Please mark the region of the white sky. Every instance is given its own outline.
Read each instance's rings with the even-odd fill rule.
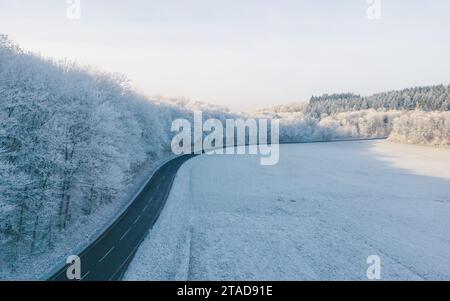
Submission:
[[[69,20],[66,15],[68,5],[65,0],[0,0],[0,32],[7,34],[24,48],[49,57],[69,59],[99,67],[104,70],[126,74],[140,90],[150,95],[184,96],[192,99],[224,105],[240,110],[260,108],[269,105],[308,100],[312,94],[351,92],[365,94],[420,85],[450,83],[450,0],[381,0],[382,19],[377,21],[369,20],[366,13],[368,6],[366,0],[309,0],[146,0],[81,0],[81,20]]]

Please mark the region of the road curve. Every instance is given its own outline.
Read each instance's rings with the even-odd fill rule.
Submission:
[[[195,155],[184,155],[171,160],[158,169],[135,199],[118,219],[95,241],[79,254],[81,265],[81,281],[91,281],[120,280],[125,272],[137,249],[158,218],[165,204],[175,177],[178,170],[184,162],[193,157]],[[67,281],[66,272],[68,265],[66,265],[49,278],[50,281]]]
[[[158,218],[165,204],[177,172],[183,163],[197,155],[191,154],[185,154],[169,161],[159,168],[145,186],[128,208],[124,212],[102,235],[78,255],[81,260],[81,281],[91,281],[120,280],[125,272],[137,249]],[[68,265],[67,264],[47,279],[50,281],[68,281],[66,274]],[[313,141],[304,143],[317,143],[361,140],[377,140],[386,138],[367,138],[365,139],[344,139],[325,141]],[[291,144],[289,143],[279,143],[282,144]]]

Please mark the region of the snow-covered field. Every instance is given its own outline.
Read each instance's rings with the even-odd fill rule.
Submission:
[[[381,141],[350,142],[282,145],[280,149],[280,163],[274,166],[259,166],[259,157],[242,155],[230,156],[201,156],[188,161],[179,171],[167,204],[157,223],[139,249],[125,277],[128,280],[172,279],[187,280],[283,280],[366,279],[367,259],[368,255],[378,255],[381,259],[381,279],[450,279],[450,149],[402,145]]]

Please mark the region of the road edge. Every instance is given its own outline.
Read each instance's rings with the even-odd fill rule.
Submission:
[[[156,161],[154,166],[147,176],[141,176],[146,179],[140,181],[144,183],[142,183],[137,190],[133,195],[128,202],[126,202],[121,206],[110,220],[103,226],[99,228],[91,235],[87,241],[79,245],[73,249],[68,253],[76,255],[80,254],[91,245],[105,234],[107,230],[111,227],[130,206],[134,202],[138,196],[161,167],[170,161],[175,159],[180,156],[171,155],[167,157]],[[50,269],[37,279],[43,281],[48,281],[67,264],[62,262]]]

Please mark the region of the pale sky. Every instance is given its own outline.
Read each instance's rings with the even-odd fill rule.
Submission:
[[[236,110],[254,109],[277,104],[309,100],[311,95],[338,92],[352,92],[365,94],[420,85],[450,84],[450,0],[381,0],[381,20],[370,20],[367,16],[367,0],[309,0],[133,0],[81,0],[81,19],[70,21],[67,17],[67,0],[0,0],[0,33],[5,33],[27,50],[38,52],[47,57],[64,58],[95,66],[106,71],[124,73],[142,91],[149,95],[182,96],[195,100],[224,105]]]

